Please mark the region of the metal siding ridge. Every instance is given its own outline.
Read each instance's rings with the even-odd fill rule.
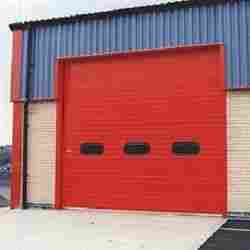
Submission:
[[[50,67],[51,69],[50,58],[51,54],[50,53],[50,48],[52,44],[51,43],[51,38],[50,29],[46,29],[45,32],[45,40],[43,50],[44,52],[43,56],[44,62],[44,72],[43,77],[44,75],[43,82],[45,82],[41,85],[43,85],[42,92],[42,96],[46,96],[47,98],[49,90],[48,85],[49,79],[51,78],[50,75],[51,74]]]
[[[239,5],[233,5],[232,10],[231,24],[233,29],[232,30],[232,37],[231,35],[232,41],[232,50],[233,54],[232,61],[234,62],[234,66],[232,66],[236,69],[233,71],[233,75],[234,75],[233,81],[236,85],[238,88],[240,85],[240,66],[241,68],[240,61],[240,57],[239,59],[240,54],[240,50],[239,45],[240,37],[239,30],[240,32],[239,21],[239,8],[238,10]]]
[[[50,59],[49,65],[51,65],[49,69],[49,82],[54,82],[54,67],[55,61],[57,50],[56,32],[56,30],[51,30],[51,43],[52,45],[50,49],[50,54],[49,61]],[[48,84],[48,96],[46,97],[52,96],[54,95],[54,91],[53,84]]]
[[[27,78],[26,72],[27,70],[27,61],[28,43],[28,31],[23,31],[23,43],[22,60],[21,78],[21,94],[20,98],[23,99],[25,97],[25,93]]]

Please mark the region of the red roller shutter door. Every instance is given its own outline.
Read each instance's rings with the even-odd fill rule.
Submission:
[[[222,213],[226,212],[226,134],[225,97],[223,73],[223,48],[219,46],[184,48],[106,56],[89,57],[69,60],[65,60],[63,86],[62,113],[59,117],[62,123],[61,132],[60,170],[61,206],[66,207],[81,207],[162,211],[189,212]],[[143,150],[142,145],[138,145],[134,148],[133,143],[147,143],[146,154],[126,154],[123,146],[128,143],[132,143],[130,150]],[[86,150],[94,150],[96,154],[86,154]],[[97,143],[91,149],[86,143]],[[195,145],[184,144],[194,142]],[[177,154],[184,150],[183,154]]]

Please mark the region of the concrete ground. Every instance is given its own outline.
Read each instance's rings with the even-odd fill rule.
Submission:
[[[165,214],[140,213],[112,211],[92,210],[27,210],[9,210],[7,207],[0,209],[0,239],[1,249],[8,250],[54,250],[58,249],[63,250],[67,250],[71,249],[78,250],[137,250],[141,249],[148,250],[196,250],[226,221],[221,217],[189,216],[185,216]]]

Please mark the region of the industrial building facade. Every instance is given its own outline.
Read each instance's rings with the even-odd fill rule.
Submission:
[[[152,6],[140,7],[47,20],[11,24],[13,34],[12,87],[11,96],[14,104],[13,133],[13,162],[11,200],[11,207],[42,206],[59,208],[80,207],[222,214],[233,213],[250,214],[250,2],[246,0],[202,1],[194,0]]]

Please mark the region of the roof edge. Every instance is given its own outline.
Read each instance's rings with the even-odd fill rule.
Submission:
[[[76,22],[82,20],[96,19],[100,19],[112,16],[118,15],[133,14],[164,10],[169,9],[173,9],[192,6],[197,5],[211,5],[224,4],[228,2],[239,2],[243,0],[184,0],[182,1],[171,2],[154,5],[150,5],[118,9],[106,11],[90,13],[73,15],[71,16],[52,18],[32,21],[20,22],[13,23],[9,25],[10,31],[30,29],[35,26],[62,24]]]

